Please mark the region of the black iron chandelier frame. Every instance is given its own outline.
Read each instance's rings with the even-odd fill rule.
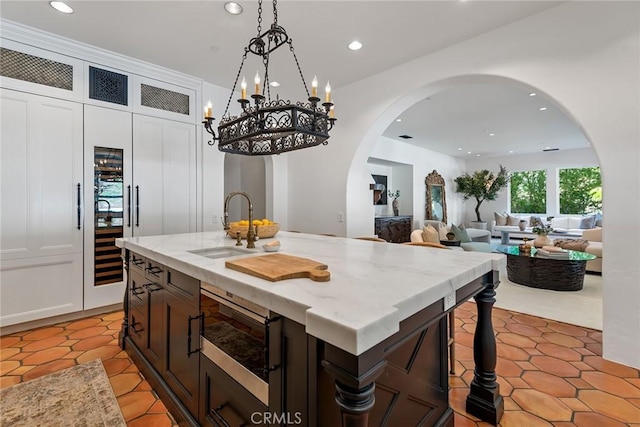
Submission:
[[[268,30],[262,33],[262,0],[258,0],[258,35],[250,40],[249,44],[245,47],[241,63],[225,111],[218,127],[218,136],[213,129],[214,117],[205,117],[202,123],[207,131],[213,138],[207,143],[214,146],[217,141],[219,151],[245,155],[268,155],[286,152],[328,143],[329,134],[337,119],[333,117],[333,104],[328,94],[322,104],[317,96],[310,96],[309,91],[294,49],[292,41],[283,27],[279,26],[277,20],[277,0],[273,0],[274,21]],[[287,43],[297,66],[299,74],[308,98],[308,102],[291,102],[278,99],[271,101],[269,74],[269,62],[271,53]],[[260,56],[263,62],[265,78],[261,93],[251,95],[252,102],[244,96],[237,100],[241,106],[242,112],[237,116],[230,116],[228,110],[248,53]]]

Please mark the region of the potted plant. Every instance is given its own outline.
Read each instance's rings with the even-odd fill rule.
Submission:
[[[394,192],[390,190],[387,192],[388,196],[393,198],[392,204],[392,208],[394,213],[394,217],[399,215],[399,204],[398,199],[400,195],[400,191],[398,189]]]
[[[486,169],[476,171],[471,175],[465,172],[464,174],[454,179],[454,181],[457,185],[456,192],[462,193],[464,201],[472,198],[476,200],[475,212],[477,221],[472,221],[472,225],[476,228],[486,229],[486,223],[481,218],[479,210],[482,203],[486,200],[495,200],[502,189],[506,188],[510,178],[506,168],[500,165],[500,171],[496,174]]]
[[[548,246],[554,244],[548,236],[554,230],[549,223],[546,224],[539,224],[533,227],[532,232],[537,235],[532,244],[536,247]]]

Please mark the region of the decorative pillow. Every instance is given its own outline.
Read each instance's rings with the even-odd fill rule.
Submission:
[[[436,243],[440,243],[439,233],[438,232],[433,226],[429,225],[425,227],[423,227],[423,238],[424,242]]]
[[[507,225],[507,214],[502,213],[494,212],[494,216],[495,220],[497,226],[503,226]]]
[[[580,229],[590,229],[595,227],[596,217],[595,215],[593,215],[582,218],[580,225]]]
[[[466,243],[471,242],[471,240],[468,235],[467,231],[462,227],[459,227],[452,223],[451,230],[455,235],[455,239],[461,241],[461,243]]]
[[[595,226],[598,227],[602,227],[602,215],[601,213],[597,213],[596,215],[595,213]]]
[[[439,239],[442,240],[448,240],[446,235],[450,232],[450,227],[447,226],[443,224],[439,227],[438,231],[439,233]]]
[[[520,221],[520,217],[508,215],[507,213],[507,226],[518,226],[518,225]]]
[[[551,219],[551,227],[554,229],[569,229],[569,222],[568,217],[555,217]]]
[[[530,217],[529,226],[534,227],[539,225],[540,226],[544,225],[540,217],[538,216],[532,216]]]

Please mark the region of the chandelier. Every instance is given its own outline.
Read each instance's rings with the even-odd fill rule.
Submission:
[[[203,125],[213,138],[207,143],[213,146],[217,140],[219,151],[252,156],[277,154],[328,143],[329,133],[335,123],[330,84],[326,84],[324,102],[318,97],[317,90],[318,82],[315,76],[313,80],[310,94],[293,47],[292,41],[283,27],[279,26],[277,20],[277,0],[273,0],[273,24],[262,34],[262,0],[258,0],[258,19],[257,34],[244,49],[244,54],[225,111],[218,127],[217,137],[213,127],[212,106],[210,102],[205,108]],[[294,59],[309,102],[298,101],[294,105],[289,101],[271,99],[269,73],[270,56],[272,52],[287,43]],[[237,116],[229,116],[228,109],[249,52],[262,58],[264,69],[264,82],[263,86],[258,72],[254,78],[255,92],[247,99],[247,85],[244,76],[241,83],[241,96],[239,100],[242,112]]]

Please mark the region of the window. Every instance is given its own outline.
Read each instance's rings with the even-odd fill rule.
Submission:
[[[510,209],[511,213],[546,213],[546,170],[537,170],[533,171],[529,171],[511,172],[510,187],[511,204]]]
[[[559,169],[559,186],[560,214],[584,214],[600,212],[602,208],[602,197],[601,176],[599,167],[588,167],[584,168]]]

